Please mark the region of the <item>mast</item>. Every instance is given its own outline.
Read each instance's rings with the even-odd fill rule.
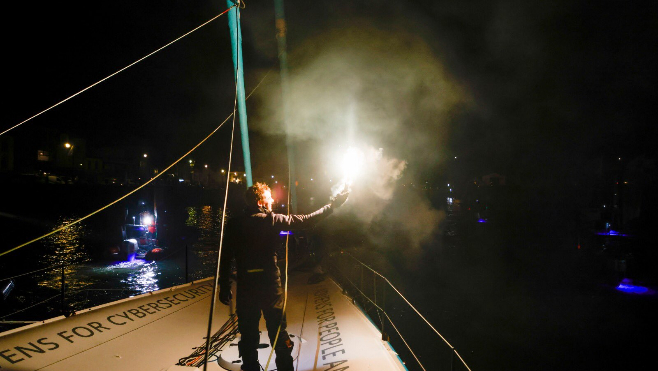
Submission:
[[[237,95],[237,101],[242,145],[247,187],[253,186],[253,180],[251,167],[250,154],[245,96],[242,50],[242,40],[240,23],[239,0],[227,0],[227,6],[232,8],[228,14],[228,20],[231,39],[233,60],[236,83]]]
[[[295,147],[293,139],[291,135],[289,115],[289,95],[287,53],[287,45],[286,34],[287,30],[285,17],[283,0],[275,0],[275,21],[277,31],[276,35],[278,43],[278,52],[280,63],[281,89],[283,110],[283,120],[286,127],[286,138],[287,152],[289,167],[290,206],[292,207],[292,213],[297,215],[296,180],[295,153]]]

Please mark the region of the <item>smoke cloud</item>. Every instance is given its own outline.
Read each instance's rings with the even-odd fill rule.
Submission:
[[[424,154],[435,162],[441,160],[440,154],[447,137],[446,124],[453,114],[454,108],[467,101],[463,90],[451,81],[439,58],[429,45],[416,35],[395,30],[387,31],[361,25],[357,27],[347,27],[328,31],[307,41],[290,53],[291,69],[289,83],[287,118],[290,125],[286,127],[283,120],[284,111],[277,79],[266,89],[260,90],[265,105],[260,111],[254,129],[271,134],[286,134],[303,141],[311,139],[344,141],[348,134],[357,135],[360,141],[370,140],[389,150],[408,154],[419,149],[432,149]]]
[[[448,125],[456,110],[470,101],[462,88],[453,82],[445,70],[437,53],[417,34],[400,30],[384,30],[365,24],[330,30],[307,40],[289,54],[291,63],[287,110],[282,103],[278,79],[260,91],[259,100],[263,103],[252,125],[253,129],[268,135],[286,135],[299,142],[312,142],[316,153],[297,162],[314,161],[313,169],[331,162],[338,148],[357,147],[365,156],[359,179],[355,179],[349,201],[340,213],[369,232],[369,240],[378,245],[416,249],[436,231],[444,214],[433,207],[421,189],[410,185],[426,183],[420,176],[437,169],[447,157],[445,146],[449,134]]]

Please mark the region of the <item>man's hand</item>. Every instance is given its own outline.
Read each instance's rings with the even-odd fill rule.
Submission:
[[[349,191],[346,190],[331,198],[331,204],[332,208],[337,208],[341,206],[341,205],[345,203],[349,195]]]
[[[229,305],[229,303],[232,298],[232,293],[230,289],[231,288],[220,288],[219,297],[220,302],[224,304],[225,305]]]

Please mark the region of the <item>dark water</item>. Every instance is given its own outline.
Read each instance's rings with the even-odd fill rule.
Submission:
[[[636,269],[640,264],[635,264],[622,274],[610,267],[615,257],[601,248],[601,241],[586,234],[579,236],[570,219],[558,214],[561,218],[553,220],[545,215],[533,215],[523,211],[491,218],[488,223],[478,223],[461,214],[449,211],[442,233],[433,241],[425,245],[414,259],[405,259],[391,251],[361,250],[354,253],[362,260],[369,261],[388,276],[417,308],[456,349],[472,370],[609,370],[656,369],[658,362],[652,352],[658,321],[656,317],[658,300],[655,295],[626,294],[615,289],[621,279],[630,276],[651,289],[656,290],[654,273]],[[402,328],[401,332],[427,370],[451,370],[450,349],[403,302],[393,300],[389,291],[386,308],[395,323]],[[412,371],[420,369],[403,342],[397,338],[389,325],[387,330],[395,347]],[[371,276],[365,271],[366,292],[372,293]],[[352,273],[352,280],[358,282],[361,278],[358,270]],[[463,369],[460,361],[455,360],[455,369]],[[376,312],[370,316],[378,323]]]
[[[13,278],[14,288],[6,300],[0,302],[0,320],[21,321],[39,320],[151,291],[165,288],[213,275],[215,270],[221,213],[221,208],[217,206],[195,206],[201,203],[202,197],[190,197],[174,189],[164,191],[157,195],[159,205],[159,240],[165,249],[165,258],[158,261],[146,261],[137,259],[131,262],[121,262],[108,259],[105,254],[108,249],[121,243],[121,226],[125,217],[125,207],[154,197],[153,192],[147,192],[105,213],[95,216],[0,258],[0,279],[21,275]],[[64,207],[56,202],[54,206],[40,208],[38,216],[26,205],[4,203],[2,213],[5,238],[3,248],[12,247],[67,224],[79,218],[82,207]],[[49,192],[51,196],[63,196],[60,189]],[[61,300],[62,279],[65,287],[64,301]],[[3,331],[14,326],[3,325]]]
[[[364,247],[356,242],[348,251],[383,273],[455,348],[473,370],[605,370],[656,369],[658,363],[652,353],[656,328],[657,296],[624,294],[614,289],[624,275],[609,268],[611,257],[603,253],[597,241],[579,233],[563,215],[536,215],[523,210],[493,216],[488,223],[478,223],[469,215],[446,208],[447,216],[436,235],[411,255],[408,250]],[[168,257],[162,261],[121,263],[102,259],[102,250],[120,241],[120,226],[125,210],[119,207],[10,255],[0,258],[1,278],[65,263],[64,274],[66,288],[65,309],[80,309],[209,276],[214,273],[221,215],[217,200],[165,190],[159,197],[161,242],[167,247]],[[330,242],[331,236],[322,236],[324,249],[315,238],[315,260],[321,260],[327,271],[334,264],[386,311],[427,370],[451,370],[451,352],[442,340],[390,289],[345,259]],[[59,315],[63,309],[60,297],[62,270],[58,268],[39,272],[15,279],[16,288],[2,305],[0,316],[7,320],[36,320]],[[66,207],[64,201],[36,215],[22,211],[21,202],[3,206],[5,246],[12,246],[81,216],[79,206]],[[373,323],[390,335],[392,343],[411,371],[421,369],[385,316],[365,302]],[[626,272],[654,286],[644,263],[642,271]],[[23,312],[12,313],[50,298],[54,298]],[[454,370],[463,370],[460,360],[454,359]],[[339,219],[331,219],[325,223],[339,223]]]

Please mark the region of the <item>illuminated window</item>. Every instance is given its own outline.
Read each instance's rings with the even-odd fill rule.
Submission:
[[[40,161],[50,161],[49,151],[38,150],[38,156],[37,160]]]

